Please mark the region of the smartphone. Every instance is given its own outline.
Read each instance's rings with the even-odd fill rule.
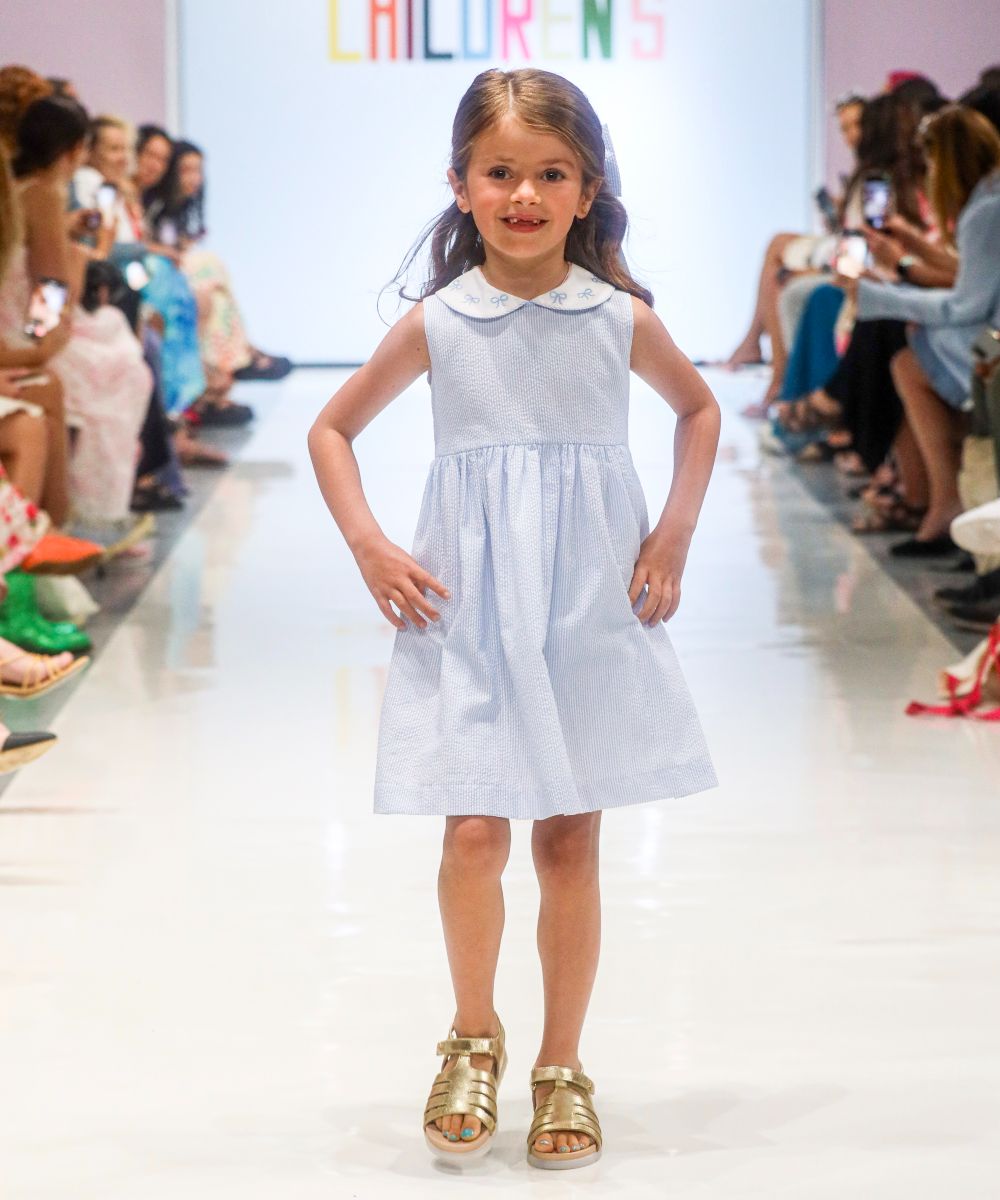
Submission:
[[[886,176],[870,176],[862,180],[862,211],[865,222],[873,229],[880,230],[884,228],[890,212],[892,196],[892,183]]]
[[[104,181],[98,188],[95,203],[96,207],[106,220],[111,216],[118,194],[118,189],[115,184]]]
[[[28,309],[24,330],[29,337],[40,339],[53,330],[58,324],[68,296],[68,285],[54,278],[42,277],[35,283],[29,300]]]
[[[157,240],[162,244],[169,247],[176,247],[178,243],[178,231],[176,223],[172,220],[168,219],[164,219],[159,222],[157,230]]]
[[[869,252],[866,240],[863,235],[854,231],[845,230],[841,239],[837,254],[836,265],[837,271],[842,275],[849,278],[859,278],[863,272],[870,264]]]
[[[836,231],[838,220],[838,214],[837,207],[828,189],[823,185],[816,191],[814,199],[830,231]]]
[[[151,278],[141,262],[137,261],[132,261],[127,264],[124,269],[124,275],[129,287],[134,291],[141,291]]]

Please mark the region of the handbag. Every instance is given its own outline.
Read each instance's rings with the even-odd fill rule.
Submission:
[[[907,706],[906,714],[910,716],[931,715],[967,718],[994,722],[1000,721],[1000,620],[997,620],[987,637],[961,662],[944,670],[940,675],[939,690],[948,703],[940,705],[929,705],[914,701]],[[986,702],[996,702],[995,707],[985,708]]]

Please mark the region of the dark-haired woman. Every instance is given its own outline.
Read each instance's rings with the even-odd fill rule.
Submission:
[[[192,142],[180,141],[174,145],[169,166],[160,182],[144,192],[147,222],[153,240],[177,246],[178,261],[198,299],[201,353],[209,380],[208,403],[199,406],[205,421],[219,420],[219,414],[245,406],[218,405],[236,379],[279,379],[290,371],[289,360],[264,354],[250,344],[226,267],[218,255],[199,245],[206,233],[204,217],[204,155]]]
[[[69,464],[69,489],[73,515],[103,542],[117,542],[131,531],[130,505],[139,435],[153,382],[139,345],[120,310],[107,305],[86,313],[77,302],[82,292],[86,254],[68,240],[65,217],[68,184],[84,154],[88,120],[81,106],[66,98],[41,98],[27,109],[18,127],[18,152],[13,164],[23,238],[15,248],[5,276],[0,283],[0,335],[9,348],[32,351],[32,342],[22,332],[33,281],[46,276],[66,282],[70,291],[67,303],[72,335],[64,348],[46,363],[59,377],[64,387],[66,422],[76,432]]]

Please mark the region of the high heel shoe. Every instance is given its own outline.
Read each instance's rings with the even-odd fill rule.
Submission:
[[[479,1159],[488,1152],[497,1128],[497,1090],[507,1066],[504,1027],[497,1016],[499,1031],[494,1037],[458,1037],[453,1026],[449,1038],[437,1043],[436,1053],[444,1056],[441,1070],[435,1078],[423,1115],[424,1139],[437,1158],[463,1163]],[[432,1122],[447,1115],[474,1115],[482,1124],[482,1128],[475,1138],[468,1141],[451,1141]],[[471,1054],[488,1055],[494,1059],[494,1071],[472,1068]],[[458,1055],[457,1061],[446,1071],[447,1057]]]
[[[54,747],[57,740],[54,734],[47,732],[8,732],[0,745],[0,775],[10,773],[37,759]]]
[[[591,1097],[596,1088],[593,1081],[583,1073],[564,1066],[547,1065],[533,1068],[530,1075],[532,1094],[537,1083],[554,1081],[553,1091],[536,1107],[527,1140],[527,1160],[530,1165],[544,1169],[568,1169],[591,1164],[600,1159],[603,1143],[603,1135]],[[545,1133],[553,1137],[558,1132],[584,1134],[595,1140],[592,1145],[576,1150],[552,1151],[540,1154],[534,1151],[534,1142]]]

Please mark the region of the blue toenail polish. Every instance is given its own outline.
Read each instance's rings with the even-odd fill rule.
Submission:
[[[569,1147],[567,1146],[561,1146],[557,1148],[559,1152],[569,1152]]]
[[[448,1133],[448,1139],[454,1141],[459,1140],[459,1136],[453,1133]]]
[[[475,1136],[475,1131],[470,1128],[463,1128],[461,1136],[464,1138],[471,1138]]]

